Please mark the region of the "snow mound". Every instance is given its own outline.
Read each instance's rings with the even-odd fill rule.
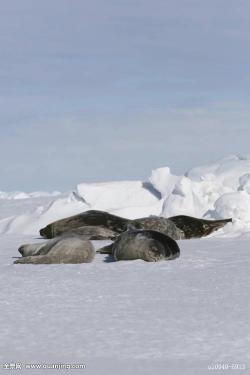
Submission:
[[[89,209],[94,209],[106,211],[129,218],[136,218],[153,214],[159,214],[161,210],[161,205],[159,205],[159,193],[155,191],[151,184],[146,184],[140,181],[117,181],[113,182],[109,182],[88,184],[84,183],[77,185],[74,195],[78,200],[82,201],[88,205]]]
[[[171,173],[168,167],[160,168],[153,171],[147,182],[135,181],[120,181],[88,184],[84,183],[79,184],[73,192],[68,195],[50,196],[50,200],[44,203],[41,192],[29,194],[29,198],[37,196],[35,200],[37,206],[25,211],[26,204],[23,204],[23,211],[20,215],[15,213],[15,202],[13,206],[13,210],[11,215],[3,217],[0,221],[0,232],[15,233],[35,233],[42,227],[53,221],[91,209],[97,209],[106,211],[129,218],[135,218],[152,215],[160,215],[167,217],[181,214],[210,219],[233,218],[233,225],[229,224],[215,235],[236,235],[250,231],[250,157],[241,157],[232,155],[214,163],[194,168],[181,176],[177,176]],[[6,192],[7,196],[2,195],[2,200],[11,201],[25,198],[25,193],[20,195]]]
[[[33,198],[48,197],[55,197],[60,195],[61,193],[57,191],[53,191],[52,193],[41,191],[40,191],[29,193],[19,191],[11,192],[6,192],[0,191],[0,199],[14,200],[25,199]]]
[[[0,233],[24,233],[22,234],[37,233],[43,227],[52,222],[90,209],[97,209],[111,212],[118,215],[130,218],[135,218],[145,216],[152,214],[159,215],[161,208],[161,204],[159,198],[155,192],[154,188],[149,184],[145,184],[139,181],[120,181],[113,182],[89,184],[85,183],[79,184],[74,191],[67,196],[58,198],[44,204],[37,205],[31,210],[20,215],[15,215],[13,211],[13,216],[0,220]]]
[[[0,233],[8,233],[6,234],[17,233],[27,234],[34,233],[38,233],[41,228],[45,226],[49,223],[84,211],[89,207],[82,202],[77,201],[72,193],[67,197],[63,197],[53,200],[48,203],[44,205],[38,205],[32,208],[29,212],[25,212],[20,215],[9,217],[5,219],[0,220]]]
[[[97,183],[91,184],[84,183],[77,185],[75,195],[88,204],[92,209],[109,210],[114,210],[129,207],[153,205],[158,200],[148,189],[144,187],[142,181],[120,181],[116,182]]]
[[[155,189],[160,193],[161,197],[168,196],[173,190],[177,182],[180,178],[179,176],[172,175],[169,167],[165,167],[163,168],[159,168],[155,170],[153,170],[149,179],[150,182]]]

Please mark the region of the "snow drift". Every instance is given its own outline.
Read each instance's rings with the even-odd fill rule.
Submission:
[[[12,200],[18,200],[31,198],[50,197],[55,197],[60,195],[61,193],[57,191],[52,192],[52,193],[40,191],[29,193],[19,191],[11,192],[6,192],[0,191],[0,201],[1,199]]]
[[[88,184],[80,183],[72,193],[58,196],[57,191],[48,197],[48,193],[33,193],[26,195],[19,192],[14,194],[0,192],[0,206],[4,208],[5,216],[1,215],[0,226],[0,233],[37,233],[40,228],[55,220],[91,209],[99,209],[130,218],[136,218],[151,215],[161,215],[166,217],[183,214],[210,219],[215,219],[233,217],[234,225],[228,225],[221,233],[228,235],[250,231],[250,158],[231,155],[210,165],[200,166],[192,169],[181,176],[177,176],[171,173],[170,169],[167,167],[154,170],[148,180],[144,182],[138,181],[123,181]],[[11,211],[11,205],[7,204],[11,200],[16,199],[25,198],[27,202],[32,200],[32,205],[27,203],[23,204],[21,213],[16,216],[16,210]]]

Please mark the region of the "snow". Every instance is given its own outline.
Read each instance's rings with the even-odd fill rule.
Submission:
[[[2,235],[1,271],[0,276],[2,283],[0,294],[1,305],[0,326],[1,330],[0,357],[2,363],[17,361],[23,363],[86,363],[86,373],[93,374],[119,373],[124,374],[138,373],[143,374],[199,374],[206,373],[208,365],[219,363],[237,363],[250,364],[249,299],[250,276],[249,271],[249,237],[245,236],[240,239],[208,239],[180,241],[181,257],[176,261],[149,263],[141,261],[113,262],[105,262],[105,256],[97,255],[94,263],[78,265],[12,265],[13,257],[17,256],[17,247],[23,242],[39,241],[31,236]]]
[[[154,206],[157,205],[159,199],[140,181],[119,181],[115,182],[97,183],[91,184],[83,183],[76,186],[75,196],[79,198],[88,205],[89,209],[97,209],[112,212],[126,217],[135,218],[144,216],[147,211],[147,206],[150,213],[154,212]]]
[[[6,192],[0,191],[0,199],[5,199],[10,200],[15,199],[13,200],[24,199],[32,198],[49,197],[55,197],[61,194],[60,192],[56,191],[52,192],[52,193],[41,191],[40,191],[29,193],[19,191],[11,192]]]
[[[27,234],[31,233],[35,234],[38,233],[39,229],[44,226],[49,222],[53,221],[72,215],[77,214],[89,208],[83,201],[78,201],[72,193],[69,194],[60,194],[60,196],[55,199],[51,196],[47,197],[42,195],[35,198],[19,201],[0,200],[0,207],[5,213],[6,217],[4,218],[0,216],[0,232],[5,233],[18,233]]]
[[[149,179],[150,182],[156,190],[160,193],[162,198],[163,197],[168,196],[173,190],[175,185],[179,179],[179,177],[171,174],[170,169],[169,167],[165,167],[163,168],[159,168],[155,170],[153,170]]]
[[[193,169],[180,178],[171,194],[167,196],[163,205],[163,209],[162,213],[164,216],[173,215],[184,213],[183,209],[190,215],[214,219],[223,217],[220,203],[216,201],[223,199],[227,193],[235,193],[230,202],[224,201],[227,208],[234,202],[237,205],[238,200],[242,199],[248,202],[249,194],[243,196],[240,191],[246,182],[243,178],[250,169],[250,159],[245,159],[235,156],[230,156],[210,165],[198,167]],[[242,219],[240,212],[232,214],[234,219]],[[243,221],[250,221],[250,216],[243,218]]]
[[[159,168],[153,171],[147,181],[119,181],[99,183],[80,183],[71,193],[60,195],[56,192],[49,196],[45,193],[31,193],[24,201],[32,201],[32,204],[22,204],[22,210],[10,210],[5,215],[0,217],[0,233],[20,233],[25,234],[36,233],[42,227],[53,221],[91,209],[105,210],[111,213],[133,219],[140,217],[152,215],[159,215],[167,217],[183,214],[210,219],[215,219],[232,217],[234,222],[230,227],[230,235],[245,233],[250,230],[250,158],[232,155],[209,165],[201,166],[192,169],[181,176],[173,175],[168,167]],[[25,195],[19,192],[18,195],[5,193],[1,193],[4,198],[0,200],[0,205],[9,208],[9,201]],[[223,232],[228,232],[228,226]]]
[[[148,181],[122,181],[90,184],[80,183],[72,193],[49,194],[41,192],[35,193],[1,193],[0,204],[0,227],[1,249],[0,277],[2,282],[0,293],[1,308],[0,321],[0,363],[75,363],[86,364],[86,374],[178,374],[197,375],[209,373],[208,367],[218,363],[250,365],[249,296],[250,289],[249,256],[250,224],[250,159],[236,156],[230,156],[212,164],[195,168],[180,176],[173,175],[168,167],[160,168],[152,172]],[[93,208],[102,209],[128,217],[147,216],[151,214],[171,215],[184,214],[210,218],[233,217],[233,223],[206,239],[178,241],[182,253],[177,260],[157,263],[148,263],[141,261],[113,262],[106,256],[97,254],[93,263],[76,265],[13,265],[14,257],[19,256],[17,249],[23,243],[39,242],[38,230],[52,221]],[[109,242],[94,242],[97,249]],[[31,375],[37,370],[26,370]],[[227,374],[236,372],[227,369]],[[74,370],[74,374],[84,370]]]

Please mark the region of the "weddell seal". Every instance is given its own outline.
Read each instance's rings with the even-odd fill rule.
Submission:
[[[120,234],[126,231],[128,226],[132,225],[137,229],[145,229],[158,231],[167,235],[176,240],[185,238],[184,232],[178,228],[172,221],[164,217],[152,216],[133,220],[125,218],[102,211],[94,210],[90,210],[80,214],[56,221],[48,225],[40,230],[40,235],[46,238],[52,238],[67,233],[74,233],[85,239],[93,240],[104,239],[115,239]]]
[[[151,216],[132,220],[128,225],[129,227],[130,225],[136,229],[140,229],[156,231],[166,235],[170,237],[175,240],[179,240],[185,238],[184,232],[177,227],[172,221],[166,218],[153,215]]]
[[[178,216],[170,217],[169,220],[170,220],[182,231],[183,231],[185,239],[196,238],[200,238],[206,236],[207,236],[217,230],[225,226],[227,223],[232,222],[232,218],[228,219],[214,220],[206,220],[188,216],[184,215],[180,215]]]
[[[100,249],[96,252],[103,254],[112,254],[115,260],[132,260],[141,259],[145,261],[151,262],[155,262],[163,260],[169,260],[177,258],[180,254],[180,250],[176,242],[171,238],[159,232],[151,230],[143,230],[131,229],[129,228],[126,232],[120,234],[114,243],[110,245]]]
[[[60,234],[63,235],[76,235],[86,240],[99,240],[114,239],[117,235],[117,233],[112,230],[111,229],[99,226],[82,226],[82,227],[71,229],[67,232]]]
[[[94,259],[95,253],[94,247],[90,241],[83,240],[82,238],[73,235],[71,236],[66,236],[58,237],[48,241],[38,244],[34,244],[22,245],[18,250],[23,257],[18,259],[13,263],[17,264],[47,264],[70,263],[76,264],[77,263],[90,263]]]
[[[79,234],[83,230],[82,234],[84,237],[84,231],[82,228],[87,227],[93,227],[102,228],[103,233],[104,235],[105,229],[109,230],[108,234],[105,238],[109,239],[111,235],[119,233],[126,231],[129,220],[115,215],[110,214],[107,212],[95,210],[91,210],[66,218],[56,221],[48,225],[40,230],[40,235],[46,238],[53,238],[64,233],[69,232],[73,230],[79,229]],[[96,234],[92,232],[92,236]]]
[[[73,232],[85,239],[93,240],[98,239],[113,239],[123,232],[127,230],[128,225],[132,224],[137,229],[153,230],[158,231],[176,240],[204,237],[221,228],[229,222],[232,222],[232,219],[216,220],[205,220],[183,215],[167,218],[159,216],[152,216],[132,220],[111,214],[107,212],[95,210],[90,210],[85,212],[63,219],[54,222],[41,229],[40,232],[41,236],[48,238],[53,238],[60,235]]]

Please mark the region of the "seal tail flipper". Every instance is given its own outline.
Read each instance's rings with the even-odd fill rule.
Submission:
[[[216,220],[216,222],[218,222],[225,223],[225,224],[229,222],[232,222],[234,220],[231,218],[227,218],[229,219],[224,219]]]
[[[96,253],[103,254],[105,254],[112,255],[112,251],[113,243],[112,244],[105,246],[97,250]]]
[[[227,218],[229,219],[222,219],[211,221],[213,220],[207,220],[206,223],[207,224],[211,226],[217,227],[216,226],[222,227],[227,224],[227,223],[232,222],[232,218]]]

